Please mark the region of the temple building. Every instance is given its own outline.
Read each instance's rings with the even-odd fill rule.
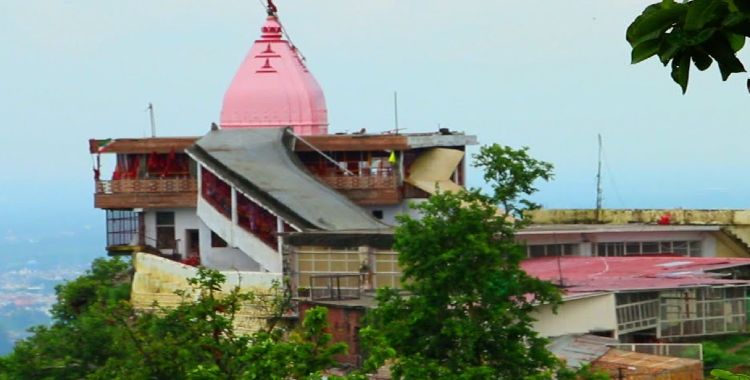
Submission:
[[[283,30],[274,9],[269,8],[268,17],[225,93],[219,121],[206,136],[99,139],[90,140],[90,153],[95,156],[95,207],[106,210],[107,250],[111,255],[145,252],[221,270],[234,270],[280,274],[284,271],[281,235],[289,232],[367,230],[388,229],[395,221],[395,215],[407,212],[409,202],[425,199],[437,190],[457,190],[465,184],[465,147],[476,143],[476,137],[446,129],[425,133],[337,134],[328,134],[327,108],[323,91],[295,47],[283,35]],[[102,160],[109,155],[116,156],[111,178],[104,179]]]

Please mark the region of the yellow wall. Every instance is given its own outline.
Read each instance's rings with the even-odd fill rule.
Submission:
[[[615,224],[640,223],[656,223],[664,214],[669,213],[673,224],[700,224],[737,225],[750,225],[750,210],[700,210],[678,209],[602,209],[599,222]],[[597,223],[596,209],[540,209],[529,213],[534,223],[544,224]]]
[[[186,280],[197,276],[197,269],[183,264],[145,253],[135,253],[133,257],[135,272],[132,284],[131,301],[135,308],[143,310],[154,310],[154,302],[163,307],[176,307],[183,301],[182,297],[175,294],[175,290],[188,290],[192,288]],[[269,294],[274,282],[282,279],[280,274],[256,272],[235,272],[221,272],[226,278],[224,289],[229,290],[238,287],[244,292],[253,292],[260,295]],[[267,315],[262,307],[248,303],[243,306],[235,318],[235,329],[239,332],[252,332],[264,326]],[[196,297],[193,293],[189,298]]]
[[[742,246],[743,243],[738,242],[731,238],[723,232],[719,231],[714,233],[716,240],[716,257],[740,257],[745,258],[750,257],[750,255],[746,246]],[[742,239],[742,240],[750,238],[750,236],[746,237],[742,235],[737,234],[737,237]],[[730,232],[734,228],[729,228]],[[750,241],[749,239],[744,241]]]
[[[558,307],[556,315],[550,305],[539,305],[531,316],[538,320],[533,323],[533,329],[544,337],[553,337],[567,334],[586,333],[593,331],[617,331],[617,325],[614,294],[608,293],[582,298],[568,300]]]

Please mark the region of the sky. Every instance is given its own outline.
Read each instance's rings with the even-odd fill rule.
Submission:
[[[377,132],[393,129],[393,92],[398,91],[399,125],[408,132],[433,131],[440,126],[477,135],[480,142],[529,147],[532,156],[555,164],[556,179],[541,186],[535,199],[548,208],[593,208],[596,196],[597,134],[604,140],[603,190],[605,208],[750,208],[746,162],[750,96],[742,74],[722,83],[717,67],[693,73],[687,96],[670,80],[668,70],[654,60],[631,66],[624,30],[651,0],[516,0],[477,0],[469,2],[429,0],[276,0],[281,20],[326,94],[331,132],[367,130]],[[87,149],[88,138],[143,137],[149,132],[147,103],[155,105],[158,136],[203,135],[218,118],[223,94],[264,21],[265,13],[258,0],[199,1],[195,0],[109,1],[7,0],[0,2],[0,115],[3,119],[0,147],[0,246],[23,241],[29,243],[65,237],[103,248],[104,212],[93,208],[92,160]],[[469,185],[482,187],[480,174],[472,171]]]

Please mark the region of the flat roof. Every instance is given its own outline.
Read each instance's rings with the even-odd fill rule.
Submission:
[[[394,241],[393,229],[388,226],[380,230],[357,230],[335,231],[315,231],[293,232],[282,233],[283,238],[285,243],[297,246],[321,246],[344,247],[356,247],[364,245],[380,249],[392,249]]]
[[[635,224],[533,224],[525,228],[517,233],[518,236],[531,235],[565,234],[584,233],[604,233],[647,232],[705,232],[720,231],[722,226],[716,225],[666,225],[633,223]]]
[[[750,281],[722,278],[722,274],[713,271],[750,265],[750,258],[730,258],[663,256],[613,257],[586,257],[564,256],[556,257],[533,258],[522,261],[521,266],[529,275],[561,285],[568,294],[610,291],[616,292],[670,289],[687,287],[733,285],[750,285]]]
[[[435,132],[433,133],[378,134],[340,134],[301,136],[303,140],[323,151],[361,151],[384,150],[397,150],[401,151],[418,148],[441,147],[451,147],[471,145],[477,145],[477,138],[473,135],[466,135],[460,132],[449,132],[445,133]],[[298,142],[294,144],[294,151],[312,151],[313,149],[303,142]]]
[[[424,133],[377,134],[337,134],[306,136],[300,137],[317,148],[324,151],[361,151],[384,150],[407,150],[417,148],[440,147],[452,147],[478,144],[475,135],[466,135],[461,132],[452,131],[445,133],[436,132]],[[191,136],[182,137],[158,137],[89,139],[89,153],[127,153],[138,154],[154,152],[158,153],[181,152],[196,142],[201,137]],[[299,152],[314,151],[307,144],[300,142],[292,143],[292,149]]]
[[[176,152],[181,153],[188,147],[195,143],[200,137],[152,137],[150,138],[128,138],[106,139],[89,139],[89,151],[91,154],[102,153],[129,153],[133,154],[164,153]]]

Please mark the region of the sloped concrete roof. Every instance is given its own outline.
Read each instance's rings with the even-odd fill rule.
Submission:
[[[306,229],[335,231],[348,230],[372,230],[388,228],[346,197],[322,183],[306,171],[291,150],[291,135],[286,132],[286,128],[239,129],[211,131],[186,151],[194,159],[207,167],[240,191],[291,223]]]

